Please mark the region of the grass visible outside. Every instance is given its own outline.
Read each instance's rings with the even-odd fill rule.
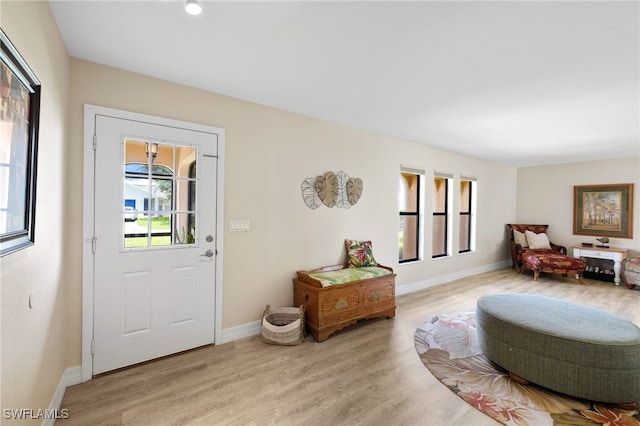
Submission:
[[[152,218],[152,231],[169,231],[171,223],[170,216],[158,216]],[[144,227],[146,228],[148,224],[148,217],[139,217],[137,221],[138,226]]]
[[[170,232],[170,224],[171,226],[170,216],[158,216],[156,217],[152,217],[152,232]],[[125,248],[139,248],[148,246],[148,237],[130,237],[125,239]],[[171,236],[152,236],[151,241],[151,246],[167,246],[171,245]],[[148,228],[148,217],[139,217],[137,220],[137,225],[143,228]]]
[[[125,248],[134,248],[147,247],[147,237],[134,237],[130,238],[125,238]],[[151,238],[151,246],[166,246],[171,245],[171,236],[158,236]]]

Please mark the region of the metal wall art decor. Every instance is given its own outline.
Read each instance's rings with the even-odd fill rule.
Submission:
[[[362,194],[363,188],[363,181],[359,178],[350,178],[343,170],[336,173],[330,171],[318,176],[306,178],[302,183],[301,187],[303,199],[306,205],[312,209],[316,209],[323,204],[328,207],[349,208],[357,203]]]

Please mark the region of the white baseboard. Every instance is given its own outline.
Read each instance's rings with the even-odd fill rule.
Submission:
[[[445,284],[453,281],[471,276],[506,268],[511,266],[511,261],[509,260],[461,271],[450,274],[440,276],[400,286],[396,286],[396,296],[407,294],[425,289],[439,285]]]
[[[261,324],[261,320],[233,327],[222,330],[222,344],[227,343],[243,338],[258,335],[262,333]]]
[[[396,295],[403,295],[435,286],[445,284],[452,281],[463,278],[509,267],[511,267],[511,260],[505,261],[453,273],[396,287]],[[242,338],[249,337],[261,334],[261,321],[257,321],[248,323],[222,330],[222,335],[221,344],[228,343]]]
[[[65,369],[62,374],[60,380],[49,405],[49,413],[61,412],[61,404],[67,387],[70,386],[81,383],[81,366],[76,366],[74,367],[70,367]],[[43,426],[51,426],[55,424],[55,419],[45,418],[42,423]]]

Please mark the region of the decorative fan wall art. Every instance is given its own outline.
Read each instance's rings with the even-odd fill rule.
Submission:
[[[316,192],[323,203],[328,207],[335,207],[338,196],[339,191],[338,188],[338,180],[336,175],[332,172],[327,172],[321,175],[316,178],[315,187]]]
[[[346,190],[347,194],[348,202],[352,205],[356,204],[360,198],[363,190],[363,183],[362,179],[358,178],[349,178],[346,185]]]
[[[315,189],[316,177],[311,177],[304,180],[301,187],[302,191],[302,196],[304,200],[308,207],[312,209],[316,209],[322,205],[322,201],[318,195]]]
[[[362,194],[363,188],[363,181],[359,178],[351,178],[343,170],[337,173],[331,172],[327,172],[319,176],[306,178],[302,183],[301,187],[303,199],[306,205],[312,209],[316,209],[323,204],[330,208],[335,206],[341,208],[349,208],[357,203]]]

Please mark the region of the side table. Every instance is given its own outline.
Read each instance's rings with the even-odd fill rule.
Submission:
[[[614,260],[614,272],[615,276],[614,281],[614,285],[620,285],[621,281],[620,275],[622,262],[628,255],[628,249],[608,247],[609,248],[597,247],[591,247],[573,246],[573,256],[578,258],[583,257],[588,257],[601,259]]]

